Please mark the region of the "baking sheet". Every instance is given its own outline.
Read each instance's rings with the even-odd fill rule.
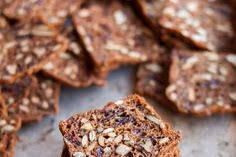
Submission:
[[[60,113],[56,116],[52,116],[46,117],[40,124],[31,124],[23,128],[20,132],[20,140],[17,145],[15,157],[60,157],[63,145],[62,137],[58,129],[58,122],[69,117],[74,114],[99,107],[101,107],[110,101],[114,101],[125,97],[129,94],[133,93],[134,83],[134,68],[130,67],[124,67],[111,73],[108,79],[108,84],[103,87],[97,87],[93,86],[85,89],[74,89],[66,87],[63,87],[60,99]],[[148,99],[151,104],[155,107],[164,119],[171,123],[176,130],[181,130],[183,136],[180,147],[181,157],[236,157],[236,115],[221,115],[204,118],[196,118],[178,114],[171,111],[158,104],[154,101]]]

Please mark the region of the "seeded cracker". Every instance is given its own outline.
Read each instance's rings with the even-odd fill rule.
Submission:
[[[98,109],[73,116],[67,120],[60,122],[59,127],[64,138],[65,146],[68,151],[70,156],[73,157],[98,156],[143,156],[168,157],[175,157],[170,155],[172,152],[176,151],[180,138],[179,133],[173,131],[169,125],[161,119],[161,118],[145,100],[137,95],[133,95],[126,98],[126,99],[115,102],[108,103],[103,109]]]
[[[219,5],[215,3],[204,0],[174,0],[176,1],[170,0],[166,0],[164,9],[162,11],[160,19],[160,25],[165,29],[165,33],[173,34],[178,37],[191,44],[199,48],[215,51],[229,51],[233,49],[234,34],[232,25],[231,21],[232,11],[230,7],[226,4],[222,3]]]
[[[0,33],[0,59],[1,63],[0,68],[0,81],[5,82],[12,83],[18,79],[28,74],[29,75],[41,69],[45,62],[47,62],[52,57],[65,50],[67,45],[67,44],[63,38],[55,35],[55,33],[46,26],[42,24],[38,23],[29,23],[25,24],[20,24],[14,27],[7,29],[2,30]]]
[[[76,26],[76,28],[87,51],[93,59],[96,65],[101,72],[106,72],[119,66],[123,64],[140,63],[157,58],[158,57],[159,49],[158,45],[150,31],[147,29],[135,15],[132,10],[132,9],[127,6],[123,5],[117,1],[106,1],[90,0],[82,4],[82,8],[75,13],[73,17],[73,20]]]
[[[166,94],[169,99],[174,103],[180,112],[203,116],[207,116],[218,113],[223,113],[236,112],[236,108],[235,104],[236,100],[236,54],[219,54],[215,52],[202,52],[202,53],[191,51],[185,50],[175,50],[172,57],[172,62],[169,79],[170,84],[166,90]]]
[[[37,75],[37,77],[33,76],[33,85],[30,86],[29,94],[22,98],[19,102],[14,104],[9,110],[10,114],[15,114],[19,115],[22,119],[23,123],[27,123],[36,121],[41,121],[44,116],[58,113],[58,106],[60,90],[60,86],[58,83],[44,77]]]
[[[12,157],[14,153],[15,147],[15,146],[17,139],[16,131],[18,131],[21,126],[21,122],[19,118],[20,117],[14,116],[9,117],[7,112],[7,108],[4,103],[3,99],[1,97],[0,108],[0,156],[3,157]]]
[[[67,50],[66,51],[57,56],[49,62],[45,64],[43,68],[43,72],[62,82],[67,85],[74,87],[84,87],[88,86],[92,84],[97,84],[99,85],[104,84],[105,81],[95,73],[94,67],[91,63],[89,56],[85,54],[84,50],[82,50],[79,44],[79,40],[77,34],[77,33],[74,29],[73,25],[71,23],[67,24],[63,30],[69,41],[69,45]]]
[[[63,24],[64,21],[68,15],[72,13],[77,9],[80,2],[79,0],[13,0],[9,6],[4,9],[4,14],[10,18],[22,21],[28,20],[30,18],[40,18],[45,22],[50,25],[57,25]]]

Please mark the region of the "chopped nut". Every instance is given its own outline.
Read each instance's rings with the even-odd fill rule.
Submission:
[[[169,138],[167,137],[160,139],[159,144],[161,145],[166,143],[169,142]]]
[[[88,145],[88,139],[87,135],[85,135],[82,137],[82,141],[81,142],[83,147],[87,147]]]
[[[51,62],[49,62],[45,64],[43,68],[46,70],[53,70],[54,66],[55,65]]]
[[[194,106],[193,109],[193,110],[197,112],[198,111],[202,111],[200,110],[204,109],[204,105],[202,104],[198,104]]]
[[[166,90],[167,93],[171,93],[175,91],[176,91],[176,85],[174,84],[172,84],[168,86]]]
[[[85,123],[89,121],[88,119],[84,118],[82,118],[81,121],[81,123]]]
[[[123,100],[119,100],[114,103],[117,105],[121,105],[125,102]]]
[[[148,139],[144,142],[145,143],[140,145],[148,152],[152,152],[153,148],[153,145],[151,140],[149,139]]]
[[[211,98],[207,98],[206,101],[207,106],[208,105],[212,105],[213,101],[213,99]]]
[[[19,108],[19,110],[23,111],[21,112],[29,113],[30,111],[28,107],[24,105],[20,105]]]
[[[188,91],[188,97],[190,101],[195,101],[196,98],[194,89],[193,88],[189,88]]]
[[[129,141],[130,139],[128,133],[127,133],[125,134],[124,135],[124,139],[125,141]]]
[[[90,11],[87,9],[81,9],[78,14],[79,17],[82,18],[86,18],[90,16]]]
[[[117,144],[121,142],[123,138],[123,136],[122,135],[118,135],[114,140],[115,143]]]
[[[2,132],[10,132],[14,131],[15,127],[11,125],[6,125],[2,127]]]
[[[209,64],[207,69],[210,73],[217,74],[218,70],[218,65],[216,63],[213,63]]]
[[[100,127],[98,127],[97,130],[98,134],[99,133],[103,132],[104,129]]]
[[[154,123],[158,125],[162,128],[166,127],[165,126],[162,122],[160,122],[162,121],[157,118],[151,115],[147,115],[146,118]]]
[[[236,101],[236,92],[232,93],[229,93],[230,100],[231,99],[233,99],[231,100]]]
[[[86,154],[82,152],[75,152],[74,154],[73,152],[73,157],[86,157]]]
[[[110,137],[116,137],[116,133],[114,132],[109,132],[108,135]]]
[[[110,147],[106,147],[105,149],[104,147],[104,153],[107,157],[108,156],[112,153],[112,149]]]
[[[224,76],[225,76],[229,73],[228,72],[227,68],[223,67],[220,67],[219,70],[220,74]]]
[[[11,75],[17,74],[16,73],[17,69],[17,65],[13,64],[14,65],[7,65],[6,68],[7,72]]]
[[[37,47],[33,49],[34,54],[38,57],[41,57],[46,54],[46,49],[43,47]]]
[[[93,143],[92,144],[88,146],[87,150],[90,152],[96,147],[96,143],[95,142]]]
[[[88,123],[84,123],[81,127],[81,129],[89,130],[93,130],[94,129],[92,125],[93,124],[86,122]]]
[[[39,97],[35,96],[32,96],[31,101],[36,104],[39,104],[40,102],[40,101]]]
[[[42,26],[37,26],[33,28],[31,33],[36,36],[43,36],[50,37],[54,35],[54,33],[50,30],[49,29],[47,26],[41,25]]]
[[[116,24],[121,25],[125,23],[127,19],[126,15],[120,10],[118,10],[114,12],[114,17]]]
[[[116,153],[122,156],[124,156],[129,153],[132,149],[129,147],[123,144],[120,144],[116,149]]]
[[[92,143],[96,138],[96,132],[94,131],[90,131],[89,134],[89,138]]]
[[[151,64],[149,64],[145,65],[145,67],[146,69],[155,73],[161,73],[162,71],[162,69],[160,65],[153,63]]]
[[[217,53],[211,52],[205,52],[204,54],[209,60],[214,61],[218,61],[220,57],[219,56]]]
[[[226,60],[230,63],[234,65],[236,68],[236,55],[234,54],[230,54],[226,56]]]
[[[0,121],[0,127],[6,125],[7,124],[6,120],[2,119]]]
[[[198,57],[196,56],[191,56],[193,57],[189,57],[185,62],[185,64],[183,64],[182,68],[185,70],[190,69],[193,65],[199,61]]]
[[[114,131],[114,128],[108,128],[103,131],[104,134],[109,133]]]
[[[98,138],[98,142],[100,146],[105,146],[105,138],[103,136],[99,136]]]
[[[44,109],[48,109],[49,107],[49,103],[47,101],[43,101],[42,104],[42,108]]]
[[[51,98],[53,94],[53,89],[52,88],[48,88],[47,90],[46,88],[45,94],[46,92],[46,97],[49,98]]]

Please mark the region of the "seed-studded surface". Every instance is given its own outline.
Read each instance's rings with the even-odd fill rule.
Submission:
[[[193,45],[204,49],[216,51],[221,51],[232,50],[233,38],[233,31],[232,24],[230,19],[232,14],[231,9],[227,5],[222,3],[219,6],[218,4],[202,0],[197,1],[193,0],[167,0],[165,3],[165,7],[162,11],[160,22],[161,26],[170,32],[182,37],[188,42],[191,42]]]
[[[106,105],[103,109],[86,112],[72,117],[67,120],[60,122],[59,127],[64,138],[65,146],[69,151],[70,157],[79,157],[88,155],[99,156],[156,156],[164,157],[176,150],[180,139],[179,133],[173,131],[169,125],[161,119],[161,118],[145,100],[137,95],[132,95],[123,100],[120,100],[114,103],[113,102]]]
[[[8,82],[12,83],[19,78],[24,76],[26,74],[31,74],[41,69],[45,62],[46,62],[52,57],[65,50],[67,45],[64,39],[59,36],[56,36],[55,33],[46,26],[38,23],[28,23],[26,24],[20,24],[14,27],[7,29],[2,30],[0,33],[0,59],[1,63],[0,68],[0,80],[4,82]]]
[[[66,18],[70,15],[74,13],[78,8],[81,2],[81,0],[56,0],[48,2],[49,4],[44,5],[44,6],[41,11],[39,16],[48,24],[51,25],[59,25],[63,24]]]
[[[14,149],[17,139],[16,131],[18,131],[21,126],[21,121],[18,116],[13,116],[9,117],[7,112],[7,108],[4,103],[4,101],[1,97],[0,108],[0,156],[3,157],[12,157],[14,153]]]
[[[33,86],[35,81],[34,79],[29,77],[26,77],[22,79],[17,81],[16,83],[12,84],[1,84],[0,87],[1,93],[3,98],[4,98],[6,106],[9,108],[10,108],[21,101],[23,98],[29,95],[31,86]]]
[[[167,105],[171,107],[173,106],[169,104],[171,104],[166,97],[165,92],[165,90],[169,83],[168,82],[168,77],[170,61],[169,53],[165,52],[163,55],[158,61],[154,62],[150,62],[142,64],[139,66],[136,74],[136,92],[138,92],[138,94],[149,96],[153,98],[159,102],[163,103],[163,105]]]
[[[73,19],[77,30],[79,34],[86,49],[93,59],[101,71],[108,71],[122,64],[135,63],[145,62],[145,61],[154,59],[158,56],[159,48],[157,43],[152,35],[135,15],[132,11],[132,9],[127,6],[120,4],[119,1],[105,1],[89,0],[84,3],[79,11],[74,15]]]
[[[23,21],[28,20],[29,20],[29,18],[35,17],[37,12],[40,10],[46,1],[44,0],[10,0],[8,3],[8,5],[4,7],[3,11],[5,15],[9,18],[10,18]],[[4,0],[7,1],[9,0]]]
[[[3,10],[4,14],[10,18],[22,21],[28,20],[30,18],[40,17],[47,23],[51,25],[57,25],[62,24],[67,16],[78,8],[80,1],[74,0],[49,0],[51,1],[45,0],[14,0]]]
[[[175,150],[171,151],[166,153],[163,157],[178,157],[179,155],[179,151],[177,147]],[[70,155],[67,148],[65,147],[64,147],[62,152],[61,157],[70,157]]]
[[[187,113],[191,113],[197,115],[210,115],[216,113],[232,112],[236,112],[236,108],[235,104],[236,100],[236,54],[220,54],[213,52],[201,52],[203,53],[188,51],[184,51],[176,50],[173,54],[172,59],[172,63],[170,71],[170,84],[166,90],[167,97],[176,105],[180,112]]]
[[[77,32],[75,31],[72,23],[70,23],[70,18],[67,18],[69,19],[65,22],[64,27],[62,30],[69,41],[69,45],[67,51],[62,53],[44,65],[43,72],[68,85],[74,87],[85,87],[90,85],[94,83],[97,84],[104,84],[104,79],[102,79],[102,77],[99,78],[98,74],[95,73],[95,70],[93,64],[91,64],[91,59],[85,54],[84,50],[82,50],[79,44],[79,41]]]
[[[104,79],[97,77],[92,67],[91,67],[87,64],[86,60],[87,59],[82,56],[77,57],[69,52],[64,52],[59,55],[52,60],[44,65],[43,72],[51,76],[67,85],[74,87],[85,87],[90,85],[94,83],[99,85],[104,84]]]
[[[34,121],[40,121],[45,115],[56,114],[58,111],[58,105],[60,90],[60,85],[57,83],[51,80],[37,75],[37,77],[33,76],[34,82],[34,84],[30,86],[30,90],[28,95],[21,99],[21,101],[17,103],[9,109],[10,114],[18,114],[21,118],[24,124],[25,123],[26,123]]]

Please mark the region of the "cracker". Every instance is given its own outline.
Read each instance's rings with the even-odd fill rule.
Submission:
[[[177,149],[177,146],[180,140],[180,135],[171,128],[169,124],[162,120],[158,113],[142,98],[137,95],[133,95],[121,100],[108,103],[104,108],[86,112],[75,115],[68,119],[60,122],[59,127],[64,139],[65,147],[68,151],[70,156],[92,156],[90,155],[99,156],[149,156],[164,157]]]
[[[23,24],[18,24],[17,26],[2,30],[0,33],[0,59],[1,63],[0,68],[0,81],[5,82],[12,83],[26,75],[30,75],[36,72],[41,69],[44,64],[52,57],[65,50],[67,46],[67,41],[60,36],[57,36],[55,32],[47,27],[47,26],[37,22],[33,22],[31,23]]]
[[[169,99],[173,102],[173,105],[177,107],[179,111],[183,113],[196,115],[203,116],[208,116],[213,114],[222,113],[229,113],[236,112],[236,108],[235,104],[236,100],[236,54],[222,54],[214,52],[202,52],[186,50],[174,50],[172,58],[172,64],[170,69],[169,80],[170,83],[166,90],[166,94]]]
[[[93,64],[91,64],[91,60],[90,58],[84,51],[81,47],[79,43],[78,35],[70,21],[68,21],[64,26],[63,30],[62,31],[68,39],[69,43],[68,49],[64,52],[57,56],[49,62],[44,65],[43,72],[52,77],[67,85],[74,87],[84,87],[88,86],[92,84],[95,84],[100,85],[105,83],[104,78],[103,78],[96,73]]]
[[[44,116],[48,115],[57,114],[58,112],[59,99],[60,91],[60,85],[56,82],[50,79],[38,75],[33,77],[33,83],[30,87],[29,94],[23,97],[19,102],[14,104],[10,109],[8,109],[11,114],[15,114],[19,115],[22,119],[23,123],[36,122],[41,121]]]
[[[187,43],[189,43],[198,48],[214,51],[229,51],[233,49],[234,37],[233,27],[231,22],[232,10],[226,3],[214,2],[207,1],[201,0],[197,1],[193,0],[178,0],[174,1],[170,0],[167,0],[161,14],[160,21],[160,25],[166,30],[165,33],[174,34],[181,39]]]
[[[86,50],[92,58],[97,68],[102,72],[107,72],[118,67],[118,66],[126,64],[132,64],[141,63],[145,62],[149,60],[153,60],[158,57],[159,53],[159,46],[153,35],[143,24],[135,15],[130,7],[123,5],[118,1],[104,1],[90,0],[83,3],[81,9],[76,12],[73,17],[73,20],[76,26],[77,31]]]

